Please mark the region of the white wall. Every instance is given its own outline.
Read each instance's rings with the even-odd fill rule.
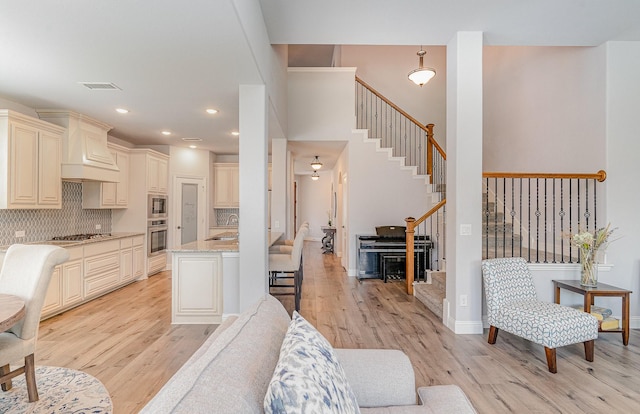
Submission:
[[[600,281],[632,290],[631,303],[632,327],[640,328],[640,248],[640,221],[639,217],[640,193],[637,189],[640,176],[640,164],[637,159],[640,152],[640,139],[638,139],[638,111],[640,104],[640,42],[610,42],[606,45],[607,125],[606,133],[607,139],[606,153],[607,161],[607,220],[615,227],[619,227],[614,238],[621,238],[611,244],[607,252],[608,261],[613,265],[611,272],[600,277]],[[615,314],[619,308],[619,302],[612,299],[608,302]]]
[[[483,171],[541,172],[577,172],[594,173],[605,166],[605,69],[603,48],[583,47],[499,47],[484,47],[483,73]]]
[[[289,118],[288,133],[288,139],[294,141],[346,141],[350,138],[351,130],[355,125],[355,68],[289,68],[288,95]]]
[[[348,146],[348,175],[347,179],[348,193],[349,261],[347,270],[350,276],[356,275],[356,236],[362,234],[375,234],[375,227],[385,225],[406,225],[404,218],[411,216],[419,217],[427,211],[427,206],[431,207],[427,184],[424,179],[414,179],[412,172],[406,169],[401,169],[398,161],[389,160],[388,151],[377,151],[375,142],[371,140],[365,141],[367,131],[355,130]]]
[[[434,135],[439,144],[444,147],[446,142],[446,46],[434,46],[422,47],[427,53],[424,58],[424,66],[434,68],[437,75],[421,88],[408,80],[408,73],[412,70],[417,68],[419,63],[417,53],[421,46],[346,46],[341,46],[340,60],[343,67],[357,67],[356,75],[364,81],[423,124],[434,123]]]
[[[330,208],[330,196],[332,175],[330,171],[319,171],[320,178],[316,181],[313,181],[310,175],[296,175],[296,179],[298,184],[298,201],[299,205],[298,226],[305,221],[309,221],[309,233],[306,238],[308,240],[321,240],[324,235],[320,226],[328,226],[328,220],[327,212]]]
[[[204,179],[206,191],[205,202],[205,212],[208,212],[211,208],[210,202],[211,196],[210,170],[211,166],[210,161],[210,152],[206,150],[202,150],[171,146],[169,149],[170,161],[169,160],[168,194],[170,206],[169,218],[168,243],[168,250],[174,246],[176,227],[179,222],[179,217],[176,216],[176,210],[174,207],[178,201],[173,193],[175,182],[177,177],[186,178],[200,178]],[[204,232],[208,235],[209,219],[209,214],[205,214]],[[172,256],[168,255],[169,261]]]

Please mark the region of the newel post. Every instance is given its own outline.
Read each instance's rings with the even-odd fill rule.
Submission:
[[[434,183],[433,182],[433,130],[434,124],[426,124],[427,148],[427,168],[426,172],[429,176],[430,184]]]
[[[414,235],[415,231],[414,228],[415,218],[411,217],[405,218],[406,226],[406,257],[405,261],[406,267],[405,271],[407,288],[407,294],[413,295],[414,269]]]

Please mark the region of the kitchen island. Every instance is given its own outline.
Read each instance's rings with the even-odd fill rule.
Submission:
[[[239,313],[239,252],[237,234],[229,232],[216,235],[212,240],[200,240],[185,244],[171,250],[172,258],[172,324],[220,324],[226,317]],[[269,247],[283,234],[271,232],[269,236]]]

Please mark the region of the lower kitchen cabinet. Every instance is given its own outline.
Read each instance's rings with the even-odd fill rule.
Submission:
[[[70,254],[70,258],[67,262],[55,267],[49,286],[41,314],[42,319],[47,318],[116,289],[144,276],[145,252],[143,235],[125,238],[105,241],[67,248]]]
[[[162,271],[166,268],[167,258],[165,253],[161,253],[154,256],[148,257],[148,276]]]
[[[172,260],[172,323],[187,324],[193,323],[198,324],[204,323],[209,324],[222,323],[223,301],[222,283],[223,261],[221,253],[199,253],[174,252]]]

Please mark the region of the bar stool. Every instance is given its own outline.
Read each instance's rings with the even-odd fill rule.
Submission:
[[[300,303],[302,279],[303,272],[302,267],[302,252],[304,240],[308,232],[308,228],[302,228],[297,234],[290,254],[276,253],[269,254],[269,286],[271,295],[294,295],[294,305],[296,311],[300,311]],[[293,292],[286,292],[282,293],[276,292],[271,293],[271,288],[292,288]],[[291,279],[292,283],[286,284],[278,283],[283,279]]]

